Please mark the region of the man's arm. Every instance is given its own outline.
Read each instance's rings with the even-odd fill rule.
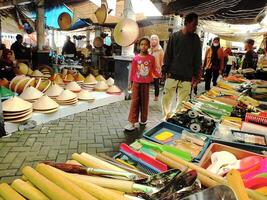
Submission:
[[[193,74],[194,78],[197,79],[199,75],[199,69],[201,68],[202,64],[201,59],[202,61],[202,52],[201,45],[199,37],[197,37],[196,42],[196,46],[194,54],[193,67],[194,67]]]
[[[168,72],[172,62],[173,58],[173,40],[174,34],[172,34],[169,39],[168,44],[167,42],[167,46],[164,56],[164,61],[163,61],[164,63],[162,69],[162,73],[164,74]]]

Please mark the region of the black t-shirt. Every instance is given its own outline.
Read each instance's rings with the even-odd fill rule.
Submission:
[[[255,69],[256,71],[258,59],[258,54],[252,50],[250,50],[246,52],[243,62],[242,69],[251,68]]]
[[[29,57],[27,48],[25,47],[17,41],[11,45],[11,50],[13,50],[15,55],[15,58],[18,59],[28,59]]]

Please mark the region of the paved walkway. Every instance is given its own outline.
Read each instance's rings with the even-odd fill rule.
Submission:
[[[73,115],[45,124],[38,126],[31,130],[24,131],[13,133],[10,137],[4,138],[0,138],[0,182],[5,182],[9,183],[22,176],[21,169],[25,166],[35,166],[38,162],[46,160],[61,162],[71,159],[71,155],[76,152],[80,153],[85,152],[92,154],[104,153],[111,156],[118,152],[119,144],[123,142],[130,144],[136,139],[142,137],[142,133],[144,132],[144,128],[140,128],[136,131],[129,133],[124,133],[124,127],[127,123],[130,101],[122,101],[95,109]],[[152,128],[154,126],[162,120],[161,106],[160,101],[157,102],[153,101],[153,95],[151,91],[149,114],[148,122],[146,129]],[[199,92],[203,91],[204,85],[200,84]]]
[[[25,165],[33,166],[40,161],[49,160],[59,162],[64,162],[68,159],[70,159],[72,154],[76,152],[87,152],[91,154],[104,153],[111,156],[118,152],[119,144],[123,142],[131,143],[137,138],[143,137],[142,136],[143,129],[126,134],[124,131],[124,127],[127,122],[127,118],[129,110],[130,101],[122,101],[95,109],[73,115],[45,124],[38,126],[31,130],[13,133],[10,137],[0,139],[0,182],[5,182],[9,183],[22,175],[21,170]],[[161,111],[160,102],[154,102],[151,97],[150,105],[149,120],[146,129],[153,127],[162,118]]]

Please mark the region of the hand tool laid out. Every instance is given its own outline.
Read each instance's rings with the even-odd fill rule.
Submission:
[[[180,150],[172,146],[168,145],[164,145],[158,144],[151,142],[150,142],[146,140],[140,139],[139,141],[143,146],[156,150],[160,152],[168,152],[182,159],[187,161],[191,161],[192,159],[192,155],[191,157],[190,153]]]
[[[82,166],[71,164],[61,163],[47,162],[43,162],[46,164],[54,167],[66,172],[72,173],[83,174],[99,175],[110,176],[115,176],[116,178],[123,177],[128,179],[126,180],[134,180],[138,179],[137,175],[132,173],[126,172],[122,172],[111,170],[106,170],[93,168],[89,168]]]

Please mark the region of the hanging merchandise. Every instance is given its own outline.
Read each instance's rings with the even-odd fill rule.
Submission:
[[[107,8],[105,4],[101,4],[101,7],[100,7],[96,10],[95,15],[99,24],[101,25],[105,23],[107,16]]]
[[[70,14],[66,12],[61,13],[58,17],[58,24],[61,30],[68,30],[71,26],[72,20]]]
[[[114,38],[116,43],[124,47],[129,46],[134,43],[137,39],[139,34],[139,30],[138,25],[134,20],[130,19],[123,19],[115,26],[114,33]]]

